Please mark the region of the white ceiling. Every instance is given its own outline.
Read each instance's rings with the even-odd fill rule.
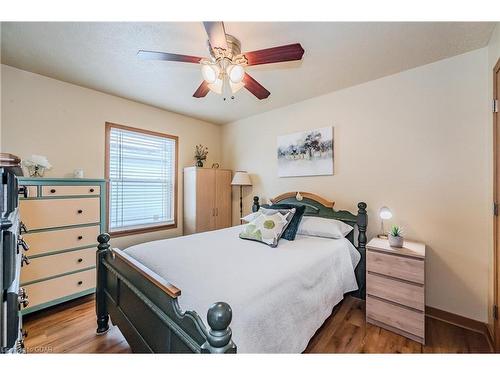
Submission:
[[[137,60],[136,54],[139,49],[153,50],[199,56],[208,56],[205,32],[201,22],[187,23],[4,23],[2,25],[2,63],[22,69],[216,123],[225,123],[402,71],[485,46],[495,25],[491,23],[295,23],[274,22],[268,23],[225,23],[226,33],[236,36],[241,42],[243,52],[298,42],[306,49],[302,61],[249,67],[247,71],[272,93],[268,99],[260,101],[244,89],[237,93],[235,100],[224,102],[220,96],[210,93],[203,100],[191,97],[201,82],[199,65],[173,62]]]

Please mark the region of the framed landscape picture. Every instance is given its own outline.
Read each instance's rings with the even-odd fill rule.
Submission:
[[[278,136],[277,145],[278,173],[278,177],[306,176],[333,175],[333,163],[334,159],[333,148],[333,127],[326,127],[280,136]]]

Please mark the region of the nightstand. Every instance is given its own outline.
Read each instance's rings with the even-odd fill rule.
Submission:
[[[416,242],[404,241],[403,248],[396,248],[389,246],[388,239],[374,238],[366,245],[366,318],[367,322],[399,334],[421,343],[425,345],[425,244]]]

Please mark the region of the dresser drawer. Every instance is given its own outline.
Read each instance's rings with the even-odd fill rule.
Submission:
[[[46,228],[67,226],[92,223],[96,223],[100,221],[100,199],[97,197],[93,198],[54,199],[24,200],[20,200],[20,208],[21,216],[28,229],[28,230]]]
[[[425,316],[423,312],[419,312],[402,307],[367,296],[366,301],[366,313],[367,319],[371,319],[389,326],[406,332],[421,338],[423,338],[425,333]]]
[[[413,258],[394,255],[389,255],[382,253],[368,250],[367,253],[367,270],[373,272],[398,278],[421,284],[424,284],[424,262],[425,261]]]
[[[22,236],[30,247],[28,256],[39,255],[46,253],[86,246],[90,247],[97,244],[97,237],[100,233],[100,225],[90,226],[46,231],[35,233],[28,233]]]
[[[424,293],[424,287],[421,285],[417,285],[404,282],[369,273],[367,273],[366,284],[368,294],[374,296],[382,298],[391,301],[423,311],[425,310]]]
[[[100,186],[77,186],[79,185],[67,186],[62,185],[58,186],[52,186],[48,185],[46,186],[42,186],[42,197],[61,196],[89,195],[100,195]]]
[[[96,280],[96,270],[94,269],[59,277],[53,279],[24,286],[29,298],[29,307],[31,308],[38,305],[90,289],[95,288]]]
[[[21,277],[21,282],[25,283],[74,271],[95,266],[96,254],[96,248],[89,248],[87,249],[77,250],[73,251],[36,258],[32,259],[29,265],[22,268]]]

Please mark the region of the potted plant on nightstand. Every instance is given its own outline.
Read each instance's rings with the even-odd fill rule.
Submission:
[[[390,246],[392,247],[396,247],[400,248],[403,247],[404,239],[402,235],[402,230],[400,226],[396,225],[392,225],[391,229],[388,235],[388,241]]]

